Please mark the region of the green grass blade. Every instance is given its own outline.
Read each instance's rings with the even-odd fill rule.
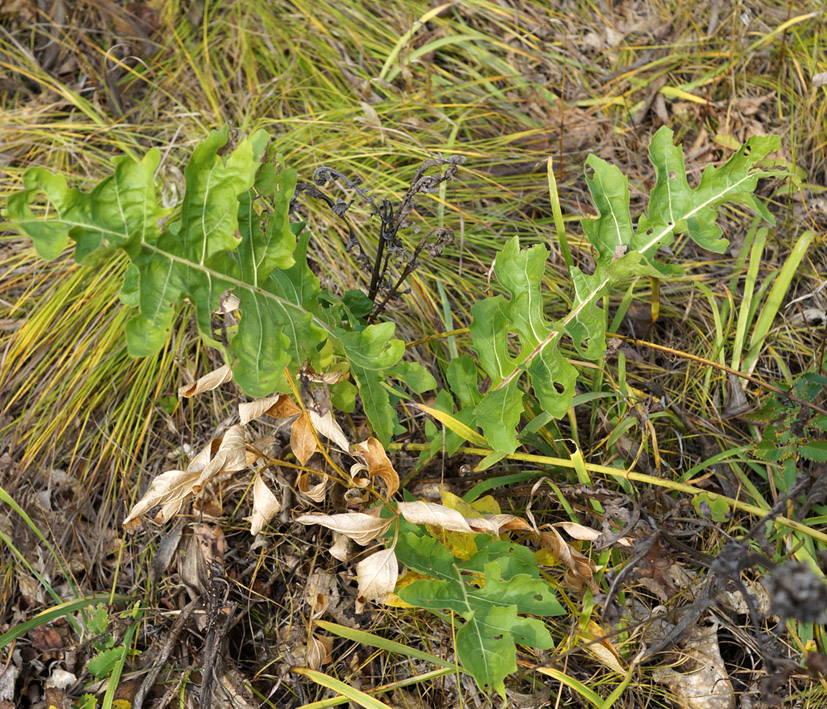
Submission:
[[[306,676],[313,681],[322,686],[337,692],[341,694],[348,699],[367,709],[391,709],[387,705],[372,697],[330,676],[312,669],[300,667],[292,667],[289,672]]]
[[[750,252],[750,259],[742,296],[733,346],[731,366],[733,370],[738,370],[749,324],[749,317],[759,266],[761,265],[762,257],[767,235],[768,229],[762,228],[755,231],[754,227],[750,231],[755,235]],[[752,235],[748,234],[747,239]]]
[[[446,675],[455,673],[457,668],[443,668],[426,673],[408,678],[403,680],[386,684],[371,691],[371,694],[375,694],[384,693],[437,679]],[[340,696],[315,702],[301,706],[299,709],[325,709],[343,704],[349,701],[346,696]]]
[[[752,372],[756,364],[766,337],[786,295],[798,267],[812,242],[818,236],[815,232],[808,230],[801,235],[785,261],[767,298],[752,333],[750,341],[750,350],[744,359],[742,371],[748,374]]]
[[[601,697],[578,680],[556,669],[548,667],[538,667],[537,671],[559,681],[578,693],[585,699],[590,702],[599,709],[604,709],[604,703]]]
[[[45,610],[28,620],[14,627],[0,636],[0,649],[5,647],[17,638],[25,634],[30,630],[63,617],[68,617],[72,614],[88,606],[100,603],[109,603],[111,598],[116,602],[130,601],[130,597],[119,595],[112,596],[108,593],[71,600]]]
[[[388,639],[383,638],[367,632],[350,628],[331,622],[319,620],[315,623],[327,631],[344,638],[389,652],[396,653],[422,660],[447,668],[458,669],[456,663],[449,662],[431,654]]]

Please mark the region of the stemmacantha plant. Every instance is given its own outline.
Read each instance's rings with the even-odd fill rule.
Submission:
[[[362,460],[347,473],[321,449],[344,483],[375,491],[361,512],[327,515],[304,514],[298,521],[326,526],[364,545],[385,537],[385,546],[358,563],[360,604],[387,597],[396,586],[400,561],[420,578],[399,588],[397,598],[415,606],[455,612],[462,620],[456,636],[458,659],[483,687],[504,695],[504,678],[515,669],[516,643],[548,649],[553,641],[542,618],[563,612],[531,549],[506,537],[516,531],[528,538],[537,530],[513,516],[454,503],[392,502],[400,482],[385,451],[398,427],[394,393],[387,380],[398,380],[416,395],[436,387],[436,380],[423,366],[404,359],[405,343],[396,337],[393,321],[376,322],[385,303],[374,271],[367,295],[349,290],[340,299],[325,291],[307,263],[308,233],[290,219],[290,204],[298,183],[295,171],[276,167],[267,150],[269,135],[259,130],[229,149],[227,128],[212,133],[196,147],[185,171],[186,189],[182,203],[172,210],[162,206],[154,182],[161,154],[154,148],[139,163],[127,157],[116,158],[113,173],[88,192],[70,188],[63,177],[35,167],[24,172],[24,190],[9,198],[8,218],[46,260],[58,257],[73,242],[77,262],[94,266],[124,250],[130,260],[120,299],[135,312],[125,327],[128,348],[133,357],[154,355],[165,343],[183,300],[194,305],[196,326],[204,343],[221,351],[227,365],[200,389],[232,379],[255,401],[242,406],[240,421],[180,471],[170,471],[157,478],[126,520],[133,525],[151,508],[160,506],[160,521],[167,520],[217,473],[243,470],[265,455],[248,447],[243,424],[261,415],[293,416],[293,451],[303,465],[318,448],[320,434],[343,453]],[[445,375],[449,387],[437,394],[435,407],[422,407],[449,427],[448,452],[466,440],[491,451],[481,468],[520,447],[520,425],[528,396],[551,417],[561,418],[571,407],[578,373],[563,349],[572,347],[581,360],[603,359],[607,326],[601,299],[618,283],[642,276],[666,281],[682,273],[679,266],[657,260],[656,254],[684,234],[706,249],[721,253],[728,244],[716,222],[720,207],[728,202],[748,206],[772,224],[774,218],[754,195],[758,179],[788,174],[765,160],[780,145],[777,136],[753,137],[719,167],[708,165],[695,189],[688,184],[682,150],[674,145],[672,131],[663,127],[653,137],[648,152],[657,176],[644,214],[633,220],[627,179],[617,168],[592,155],[586,160],[586,179],[598,216],[580,220],[594,252],[594,271],[587,274],[572,262],[566,242],[561,243],[573,287],[571,311],[553,323],[546,318],[541,283],[548,253],[542,244],[522,250],[516,237],[506,242],[495,259],[494,274],[504,293],[477,301],[472,308],[471,350],[449,362]],[[340,411],[353,411],[357,394],[376,437],[352,445],[331,413],[291,397],[297,382],[315,379],[329,386],[328,404]],[[278,501],[256,471],[251,530],[259,533],[278,511]],[[322,499],[306,479],[297,486],[312,499]],[[472,545],[452,541],[445,534],[471,535]],[[215,312],[226,318],[219,334],[212,325]]]

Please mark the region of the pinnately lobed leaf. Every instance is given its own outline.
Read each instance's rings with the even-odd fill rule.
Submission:
[[[540,245],[521,250],[517,236],[507,242],[496,257],[494,272],[505,293],[478,301],[473,305],[470,330],[478,362],[491,382],[486,394],[474,402],[467,393],[476,388],[465,373],[454,392],[463,406],[457,416],[468,426],[478,426],[499,456],[514,452],[520,443],[517,431],[522,414],[525,388],[519,381],[528,373],[534,396],[545,411],[559,419],[570,409],[578,373],[559,348],[561,337],[567,335],[580,358],[598,361],[605,353],[606,318],[599,301],[614,283],[643,275],[666,280],[683,272],[680,267],[654,260],[657,252],[685,233],[703,248],[722,253],[728,244],[716,222],[720,207],[726,203],[745,204],[772,224],[773,217],[753,193],[760,178],[789,176],[786,170],[764,167],[765,157],[780,146],[778,136],[754,136],[721,166],[707,166],[697,187],[688,184],[682,148],[673,144],[674,133],[664,126],[653,136],[648,154],[657,174],[646,212],[635,221],[631,215],[628,181],[618,168],[591,154],[586,162],[586,180],[598,217],[581,219],[585,234],[595,250],[595,272],[586,273],[576,266],[569,268],[574,292],[570,314],[552,324],[545,319],[541,286],[548,250]]]
[[[337,359],[346,360],[362,396],[365,411],[383,445],[388,443],[398,423],[384,383],[389,377],[409,382],[419,391],[435,386],[435,381],[418,363],[402,362],[404,343],[394,337],[394,323],[373,324],[356,331],[343,328],[341,315],[321,305],[321,285],[306,263],[307,235],[297,237],[303,225],[289,223],[288,211],[296,184],[296,172],[263,162],[269,135],[259,130],[227,151],[228,127],[213,132],[195,148],[185,171],[186,193],[176,214],[159,206],[154,181],[161,154],[156,148],[138,163],[128,158],[116,158],[114,172],[88,192],[69,188],[64,177],[33,167],[24,174],[24,190],[9,198],[8,215],[13,226],[32,238],[41,257],[55,259],[73,240],[77,262],[93,266],[123,249],[131,260],[120,299],[137,310],[126,326],[128,348],[133,357],[155,354],[167,341],[182,300],[194,304],[197,328],[204,342],[223,351],[237,384],[250,396],[257,397],[291,390],[284,369],[294,373],[307,364],[322,373]],[[214,335],[212,317],[228,291],[239,299],[240,322],[228,331],[226,343]],[[346,403],[349,383],[344,381],[332,394]],[[270,203],[266,218],[256,206],[258,199]]]
[[[396,549],[398,559],[411,570],[432,577],[414,581],[399,589],[399,596],[406,602],[419,607],[436,610],[452,610],[464,620],[456,636],[457,655],[464,668],[472,674],[482,689],[496,691],[505,699],[504,678],[516,671],[516,643],[547,650],[553,646],[553,640],[543,620],[526,615],[546,617],[560,615],[564,611],[550,586],[541,578],[532,553],[525,547],[498,541],[491,542],[466,562],[459,561],[439,542],[430,537],[407,533],[400,536]]]

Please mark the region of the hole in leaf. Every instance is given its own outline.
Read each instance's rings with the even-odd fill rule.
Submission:
[[[670,171],[668,175],[670,177],[668,178],[672,180],[676,179],[677,175],[676,172],[672,171]]]
[[[589,338],[586,338],[581,341],[581,347],[584,349],[588,349],[589,345]]]
[[[745,145],[743,151],[743,153],[745,157],[750,155],[751,153],[751,146],[749,145]]]
[[[538,593],[534,595],[534,599],[539,602],[543,601],[542,600],[542,595]]]
[[[555,381],[554,383],[553,381],[553,386],[556,392],[560,395],[562,395],[565,391],[565,387],[559,382]]]
[[[499,640],[503,638],[503,635],[501,634],[494,636],[493,640]]]

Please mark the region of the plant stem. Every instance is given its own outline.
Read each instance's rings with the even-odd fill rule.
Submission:
[[[633,482],[639,482],[693,495],[708,492],[695,486],[640,473],[600,465],[585,463],[585,470]],[[576,465],[572,460],[531,454],[516,453],[504,456],[505,459],[573,469]],[[806,535],[827,545],[827,533],[813,529],[804,524],[782,516],[776,516],[774,521],[789,529]],[[730,498],[723,495],[717,495],[733,509],[764,518],[772,512],[754,505]],[[430,450],[430,444],[391,443],[387,448],[391,450]],[[495,451],[489,449],[464,446],[457,449],[457,453],[486,457]]]

